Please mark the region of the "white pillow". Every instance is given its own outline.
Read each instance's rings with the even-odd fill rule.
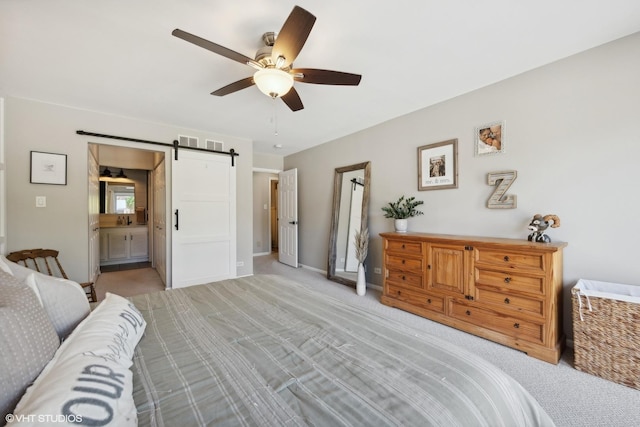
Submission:
[[[51,321],[60,339],[65,339],[82,319],[90,313],[90,306],[84,289],[76,282],[66,279],[49,276],[8,260],[0,255],[0,267],[3,263],[10,269],[9,274],[22,281],[35,292]]]
[[[135,347],[144,333],[146,322],[138,310],[128,300],[108,292],[106,297],[88,317],[80,323],[69,337],[60,347],[53,358],[33,384],[26,392],[15,409],[12,426],[36,425],[40,422],[54,420],[56,426],[73,426],[78,424],[116,426],[137,426],[137,416],[132,394],[132,375],[130,368]]]
[[[86,318],[90,311],[90,306],[85,292],[77,282],[60,278],[53,277],[37,272],[33,272],[24,280],[31,288],[34,284],[37,289],[37,293],[60,339],[64,340],[84,318]]]
[[[16,263],[9,260],[3,256],[0,256],[0,258],[5,265],[11,270],[8,272],[18,279],[23,280],[32,273],[35,271],[22,265]]]
[[[1,270],[12,275],[14,275],[13,274],[7,263],[7,262],[11,262],[3,256],[0,256],[0,270]]]

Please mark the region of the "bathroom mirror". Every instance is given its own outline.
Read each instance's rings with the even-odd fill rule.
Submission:
[[[100,213],[121,214],[134,214],[136,209],[135,198],[135,184],[130,182],[116,182],[100,180]]]
[[[332,217],[329,243],[327,279],[344,284],[356,286],[358,261],[355,257],[355,233],[363,227],[367,227],[370,186],[370,162],[364,162],[335,169]]]

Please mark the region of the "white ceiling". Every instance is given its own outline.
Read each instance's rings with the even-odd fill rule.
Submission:
[[[15,96],[253,139],[255,152],[285,155],[340,137],[473,90],[640,30],[640,1],[636,0],[397,0],[393,1],[367,0],[118,0],[98,1],[76,0],[0,0],[0,96]],[[357,88],[296,83],[296,88],[306,108],[292,113],[281,100],[272,101],[254,86],[224,97],[213,97],[209,92],[252,74],[253,69],[171,36],[172,29],[179,28],[251,57],[260,46],[263,32],[279,30],[295,3],[317,16],[314,28],[295,63],[296,67],[321,68],[363,74],[362,82]]]

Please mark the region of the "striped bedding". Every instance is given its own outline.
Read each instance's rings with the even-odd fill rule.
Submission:
[[[387,425],[438,426],[549,426],[554,424],[541,407],[517,382],[489,363],[464,350],[393,321],[306,288],[280,276],[262,275],[137,296],[130,299],[145,317],[147,328],[134,356],[134,395],[140,426],[290,426],[305,425],[328,426],[383,426]]]

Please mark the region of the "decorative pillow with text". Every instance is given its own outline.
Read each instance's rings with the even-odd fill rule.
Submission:
[[[41,425],[48,422],[56,425],[129,426],[137,426],[137,416],[132,394],[132,375],[130,368],[135,348],[144,333],[146,322],[135,306],[123,297],[108,293],[106,297],[87,318],[83,320],[62,344],[51,361],[21,399],[13,415],[12,426]]]

